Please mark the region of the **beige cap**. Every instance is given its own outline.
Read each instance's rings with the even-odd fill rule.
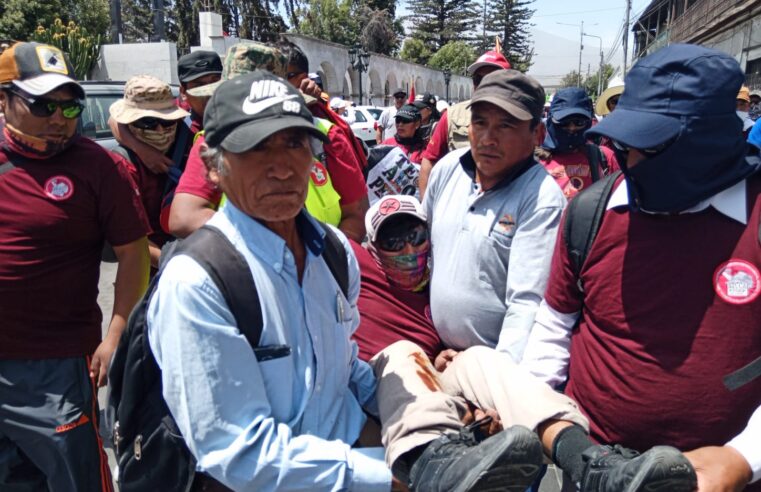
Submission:
[[[151,75],[140,75],[130,78],[125,85],[123,98],[113,103],[109,109],[111,117],[120,124],[129,124],[143,117],[153,117],[168,120],[179,120],[189,116],[188,112],[176,106],[174,97],[168,84]]]
[[[595,105],[595,113],[600,116],[607,116],[610,112],[607,106],[608,100],[613,97],[618,95],[619,97],[624,91],[624,80],[620,78],[614,78],[609,81],[606,90],[602,92]]]
[[[742,100],[748,102],[750,102],[750,91],[748,87],[746,86],[742,86],[737,96],[737,100]]]

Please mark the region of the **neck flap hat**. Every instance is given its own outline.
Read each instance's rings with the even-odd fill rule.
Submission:
[[[200,87],[188,90],[189,95],[200,97],[209,97],[224,82],[243,74],[247,74],[259,69],[269,71],[277,76],[285,78],[287,73],[288,59],[280,50],[258,42],[248,41],[243,43],[239,43],[229,48],[225,57],[220,81]]]
[[[694,45],[674,44],[660,50],[639,61],[631,70],[625,80],[626,87],[615,110],[598,124],[587,131],[587,135],[602,135],[625,146],[642,151],[646,158],[630,168],[623,161],[622,168],[627,180],[631,206],[652,212],[677,213],[690,208],[744,179],[758,169],[758,159],[746,159],[747,146],[742,135],[742,123],[736,114],[736,97],[745,77],[736,60],[723,52]]]
[[[32,42],[18,42],[0,54],[0,84],[11,84],[21,89],[32,96],[42,96],[69,83],[78,99],[85,99],[85,94],[83,89],[74,78],[73,68],[63,52],[58,47]]]
[[[329,142],[328,137],[315,127],[312,115],[299,91],[282,78],[263,70],[256,70],[248,74],[223,82],[214,93],[207,106],[204,115],[205,140],[208,145],[214,147],[221,146],[224,150],[234,153],[243,153],[253,148],[270,136],[279,131],[293,128],[302,129],[325,143]]]
[[[549,117],[546,124],[547,128],[547,134],[541,146],[553,152],[564,153],[570,152],[583,146],[586,141],[584,132],[591,127],[592,109],[592,102],[585,90],[577,87],[560,89],[555,95],[551,103],[549,111]],[[558,122],[574,116],[583,118],[587,120],[587,125],[580,131],[573,133],[566,131]]]

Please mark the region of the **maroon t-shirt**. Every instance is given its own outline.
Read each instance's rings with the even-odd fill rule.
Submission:
[[[566,392],[590,419],[592,437],[600,442],[617,443],[642,451],[661,443],[687,450],[708,445],[723,445],[742,430],[761,401],[761,378],[736,391],[728,391],[721,378],[761,356],[761,247],[758,236],[761,217],[761,174],[747,180],[748,214],[747,227],[710,207],[703,212],[669,216],[630,213],[625,206],[607,211],[581,274],[586,296],[580,296],[571,269],[561,225],[545,299],[549,306],[562,313],[583,312],[579,328],[572,336],[569,376]]]
[[[0,305],[0,359],[32,359],[74,357],[92,353],[101,340],[101,313],[97,301],[100,260],[104,239],[117,246],[132,242],[144,236],[148,229],[136,187],[128,175],[123,160],[86,138],[79,138],[69,149],[49,160],[14,159],[15,168],[0,176]],[[0,163],[8,158],[0,147]]]
[[[414,342],[431,358],[435,357],[441,349],[441,342],[430,318],[428,289],[418,293],[400,289],[390,285],[385,275],[368,251],[354,241],[350,240],[359,264],[361,277],[361,286],[358,304],[360,315],[360,324],[352,338],[358,343],[360,359],[367,361],[390,344],[402,340],[408,340]]]

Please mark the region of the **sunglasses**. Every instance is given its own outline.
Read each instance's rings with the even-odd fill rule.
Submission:
[[[30,97],[16,91],[9,91],[15,96],[25,102],[31,114],[37,117],[49,117],[55,114],[58,109],[60,108],[64,117],[68,119],[74,119],[80,116],[85,106],[77,99],[62,101],[58,101],[36,97]]]
[[[405,233],[391,234],[378,239],[378,245],[380,249],[391,252],[397,252],[402,250],[407,242],[414,247],[422,245],[429,237],[428,229],[424,224],[416,227],[412,230]]]
[[[177,121],[173,121],[152,117],[145,117],[137,120],[131,123],[131,125],[139,129],[148,130],[154,130],[160,125],[164,128],[168,128],[173,126],[177,124]]]
[[[576,117],[574,118],[566,118],[562,120],[558,121],[553,118],[553,123],[558,126],[563,128],[571,126],[580,127],[584,127],[590,124],[590,120],[588,118],[580,117]]]
[[[673,144],[676,138],[667,141],[657,146],[651,148],[643,149],[634,149],[650,158],[654,157],[660,154]],[[630,151],[632,147],[630,147],[618,141],[612,140],[614,147],[620,151],[627,153]]]
[[[286,75],[286,80],[289,80],[295,77],[305,73],[306,72],[299,71],[297,72],[288,72]]]

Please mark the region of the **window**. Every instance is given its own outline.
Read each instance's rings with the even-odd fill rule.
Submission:
[[[108,125],[109,113],[109,109],[112,104],[123,97],[118,94],[89,94],[85,101],[85,108],[82,113],[80,121],[82,132],[84,135],[94,139],[103,139],[112,138],[112,134]]]
[[[382,109],[373,108],[369,108],[368,111],[377,121],[379,119],[383,111]]]
[[[355,122],[358,123],[364,123],[368,121],[362,111],[356,110],[355,112],[354,110]]]

